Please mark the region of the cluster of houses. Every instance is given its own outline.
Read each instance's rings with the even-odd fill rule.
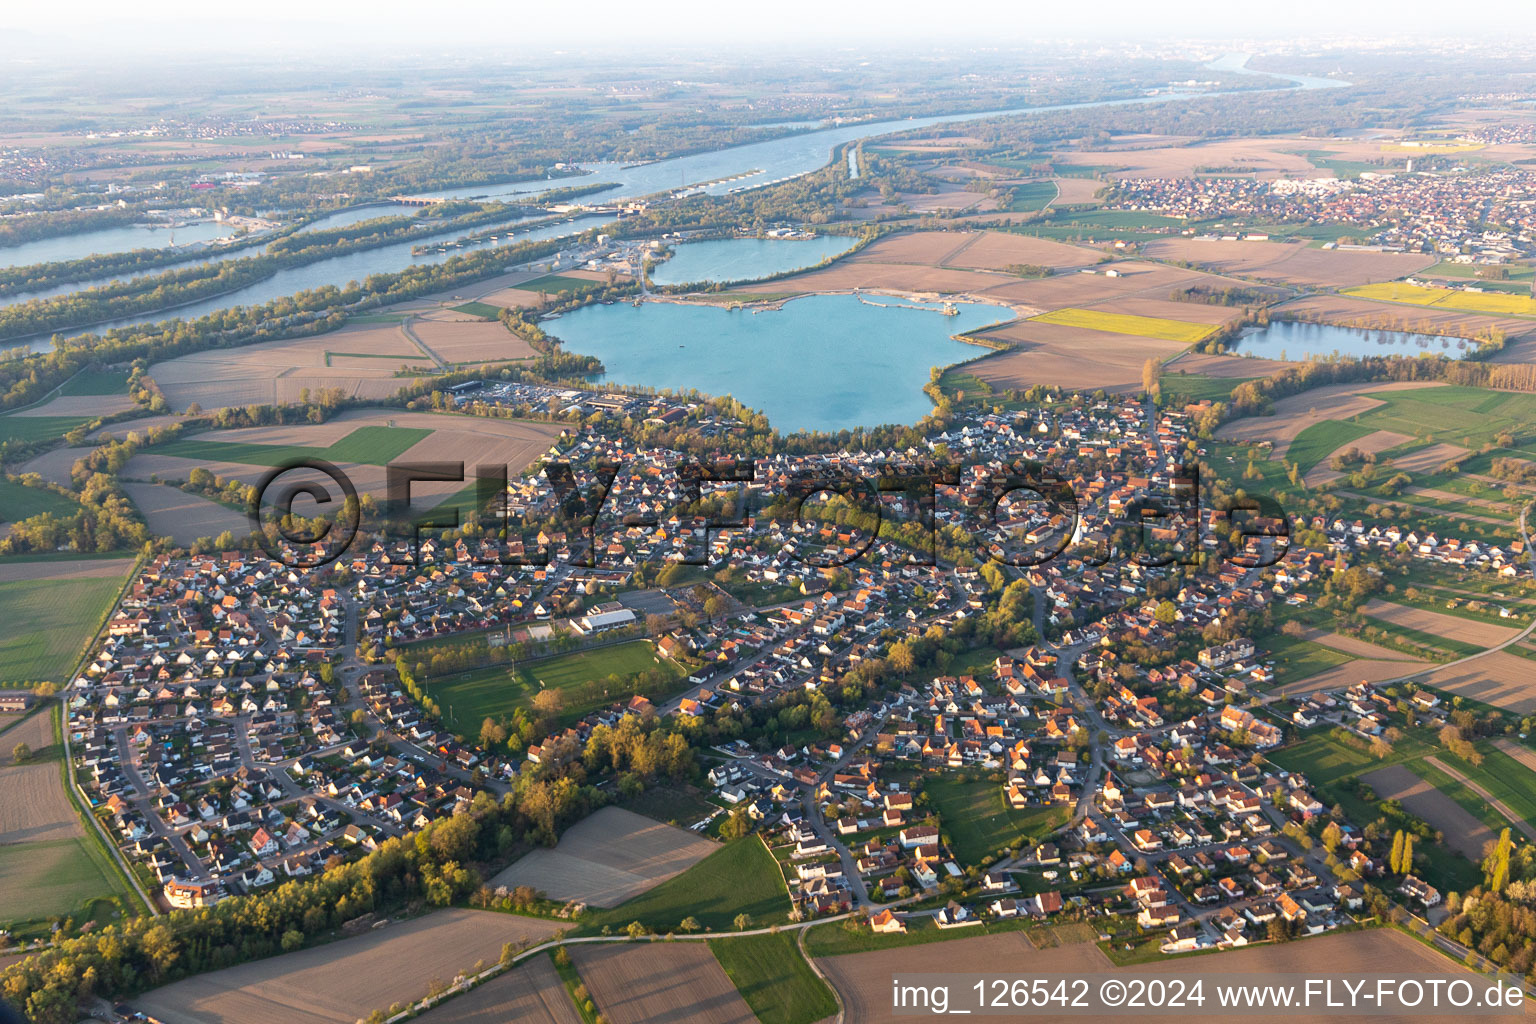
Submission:
[[[1364,172],[1351,181],[1323,177],[1304,182],[1204,175],[1192,178],[1128,178],[1118,181],[1108,203],[1115,208],[1146,211],[1189,219],[1238,218],[1260,223],[1307,223],[1344,225],[1366,236],[1367,242],[1387,249],[1472,257],[1485,264],[1500,264],[1530,254],[1536,246],[1536,199],[1532,199],[1533,174],[1528,170],[1490,167],[1467,173]]]

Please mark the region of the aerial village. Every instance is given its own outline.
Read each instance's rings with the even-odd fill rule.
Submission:
[[[923,565],[902,543],[832,518],[761,519],[707,533],[677,516],[679,452],[639,448],[598,423],[567,431],[551,453],[580,466],[608,458],[622,465],[595,530],[541,528],[524,543],[548,553],[547,563],[485,559],[485,537],[422,541],[365,538],[329,568],[305,571],[259,555],[220,553],[147,560],[66,699],[68,755],[95,812],[140,876],[173,907],[194,907],[312,873],[463,808],[480,792],[505,793],[520,774],[580,754],[591,731],[630,716],[699,718],[833,685],[848,668],[1007,607],[1016,645],[946,671],[914,672],[875,701],[837,709],[832,734],[769,747],[738,740],[700,752],[711,814],[690,824],[700,832],[741,814],[778,854],[799,919],[862,910],[874,932],[1025,917],[1074,916],[1117,935],[1127,926],[1173,952],[1323,932],[1349,923],[1370,881],[1421,913],[1441,900],[1435,888],[1389,861],[1390,838],[1334,822],[1318,837],[1308,827],[1325,810],[1305,779],[1265,760],[1290,727],[1329,723],[1367,740],[1382,735],[1391,700],[1366,683],[1321,693],[1284,693],[1242,626],[1272,607],[1309,601],[1321,579],[1367,549],[1390,548],[1415,559],[1528,575],[1519,544],[1504,549],[1384,524],[1317,519],[1291,524],[1326,543],[1280,545],[1272,560],[1235,558],[1179,583],[1170,601],[1140,602],[1148,581],[1179,570],[1083,553],[1109,543],[1140,500],[1173,489],[1181,452],[1199,448],[1190,411],[1149,412],[1138,400],[1081,399],[1032,416],[968,415],[928,442],[968,464],[960,485],[938,485],[937,523],[957,522],[967,508],[966,484],[1021,456],[1052,466],[1081,502],[1077,525],[1038,503],[1000,501],[995,552],[1016,552],[1020,540],[1067,553],[1020,566]],[[665,693],[620,692],[590,713],[552,726],[517,754],[482,747],[471,729],[452,730],[398,669],[397,648],[475,634],[525,658],[644,637],[672,670]],[[947,798],[979,790],[1026,814],[1032,830],[991,836],[950,827]],[[759,459],[751,489],[767,490],[806,463],[868,472],[912,452]],[[703,554],[772,601],[745,602],[712,581],[668,588],[655,570]],[[502,510],[515,519],[548,523],[555,497],[541,475],[513,481]],[[1186,556],[1215,548],[1207,509],[1187,545],[1175,513],[1160,530]],[[1446,715],[1440,697],[1420,689],[1411,700],[1425,722]],[[1133,652],[1150,648],[1189,652],[1150,669]],[[898,519],[918,511],[896,493],[887,509]]]

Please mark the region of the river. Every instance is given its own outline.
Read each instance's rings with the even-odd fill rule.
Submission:
[[[825,166],[834,148],[862,139],[940,124],[1075,109],[1159,104],[1184,99],[1232,94],[1231,92],[1177,93],[852,124],[640,165],[590,164],[580,173],[537,181],[447,189],[422,194],[442,198],[506,199],[526,196],[550,189],[602,181],[616,181],[615,188],[582,197],[585,202],[605,202],[672,191],[682,186],[702,186],[712,194],[766,185],[799,176]],[[234,306],[249,306],[328,285],[341,286],[372,274],[394,272],[414,263],[442,261],[458,251],[411,255],[418,240],[296,267],[225,296],[168,311],[127,318],[69,334],[96,333],[106,329],[159,321],[171,316],[193,318]],[[573,235],[603,218],[595,216],[577,219],[563,230],[547,228],[515,235],[513,241]],[[1349,83],[1299,76],[1276,76],[1293,83],[1284,88],[1314,89],[1343,87]],[[1214,69],[1257,74],[1242,67],[1248,57],[1239,53],[1212,64]],[[46,351],[52,346],[48,338],[32,339],[31,351]],[[331,218],[354,215],[341,210]]]

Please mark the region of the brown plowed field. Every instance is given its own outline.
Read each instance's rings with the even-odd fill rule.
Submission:
[[[52,760],[16,766],[12,761],[11,751],[19,743],[25,743],[38,755],[54,744],[50,715],[46,710],[34,713],[0,737],[0,820],[0,845],[63,839],[85,835],[65,792],[58,763]]]
[[[1304,638],[1357,658],[1405,661],[1417,660],[1390,648],[1383,647],[1340,633],[1311,629],[1304,634]]]
[[[1249,378],[1273,375],[1294,367],[1292,363],[1282,361],[1231,355],[1190,352],[1180,357],[1166,367],[1165,374],[1186,373],[1221,378]]]
[[[134,409],[135,404],[131,398],[125,394],[119,395],[59,396],[41,405],[18,411],[12,414],[19,418],[29,417],[84,416],[92,417],[109,415]]]
[[[642,944],[583,945],[572,947],[573,959],[599,1010],[614,1024],[757,1024],[754,1015],[704,941]],[[877,1019],[849,1016],[850,1020]]]
[[[582,1024],[582,1020],[548,955],[539,955],[463,995],[457,996],[414,1019],[422,1024],[574,1024]]]
[[[449,364],[491,362],[534,358],[538,354],[527,341],[509,331],[499,322],[465,318],[450,311],[451,319],[439,312],[413,319],[410,329],[432,352]]]
[[[1238,138],[1202,142],[1180,139],[1171,145],[1134,144],[1122,148],[1117,138],[1114,148],[1057,151],[1051,155],[1056,162],[1067,165],[1085,165],[1117,168],[1106,173],[1113,178],[1138,177],[1194,177],[1198,168],[1236,168],[1230,174],[1249,173],[1261,180],[1287,176],[1317,176],[1318,172],[1303,155],[1285,150],[1312,148],[1294,139],[1276,138]]]
[[[1396,799],[1410,812],[1444,833],[1446,844],[1476,863],[1482,858],[1483,845],[1495,838],[1491,830],[1445,794],[1405,766],[1395,765],[1364,774],[1361,778],[1374,789],[1379,799]]]
[[[1521,656],[1501,651],[1479,657],[1465,664],[1436,670],[1418,678],[1427,685],[1523,714],[1536,710],[1536,663]]]
[[[1469,450],[1460,446],[1444,443],[1438,443],[1411,453],[1395,458],[1393,464],[1395,468],[1411,473],[1429,473],[1436,472],[1447,463],[1466,454]]]
[[[1015,348],[967,365],[964,370],[1000,388],[1027,387],[1040,384],[1089,389],[1100,388],[1118,392],[1140,390],[1142,367],[1148,358],[1166,358],[1184,349],[1183,343],[1104,332],[1089,329],[1031,321],[1021,321],[987,332],[987,337],[1009,342]]]
[[[1270,692],[1284,696],[1299,694],[1308,694],[1321,690],[1334,690],[1348,687],[1361,682],[1377,683],[1411,674],[1420,668],[1428,668],[1430,663],[1406,659],[1377,660],[1373,659],[1358,659],[1320,672],[1312,676],[1276,687]]]
[[[194,401],[206,409],[257,403],[297,402],[302,389],[340,388],[349,396],[375,399],[388,397],[416,378],[396,378],[394,374],[403,364],[426,371],[435,365],[402,331],[398,324],[357,324],[318,336],[201,352],[155,364],[150,371],[174,408],[183,409]]]
[[[434,978],[447,982],[482,959],[494,964],[504,943],[546,938],[559,928],[555,923],[504,914],[450,908],[403,924],[392,924],[367,935],[190,978],[145,994],[134,1001],[135,1007],[171,1024],[351,1024],[390,1004],[423,998]]]
[[[848,1022],[905,1020],[891,1013],[892,975],[941,972],[1019,976],[1034,971],[1071,975],[1090,972],[1165,978],[1218,973],[1290,974],[1319,976],[1343,974],[1470,978],[1467,969],[1399,932],[1375,929],[1361,932],[1325,935],[1277,945],[1270,944],[1123,968],[1113,968],[1094,945],[1076,945],[1037,950],[1017,933],[951,940],[933,944],[827,958],[818,961],[844,999]],[[1309,1017],[1243,1012],[1238,1018],[1246,1024],[1294,1024],[1302,1020],[1332,1020],[1323,1014]],[[1082,1022],[1092,1017],[1030,1013],[1030,1022]],[[1188,1010],[1175,1013],[1137,1013],[1134,1019],[1189,1020]],[[1371,1018],[1384,1024],[1415,1024],[1425,1017],[1389,1015]]]
[[[1216,272],[1290,284],[1343,286],[1391,280],[1415,273],[1436,262],[1435,256],[1314,248],[1297,242],[1198,240],[1186,238],[1152,240],[1144,246],[1144,253],[1153,258],[1189,261]]]
[[[1102,256],[1096,251],[1042,238],[1005,232],[988,231],[974,234],[974,241],[961,251],[946,258],[943,264],[963,268],[1000,271],[1012,264],[1032,264],[1057,268],[1095,265]]]
[[[527,885],[561,901],[580,900],[599,907],[614,907],[679,874],[718,848],[692,833],[613,806],[603,808],[566,831],[554,849],[535,849],[497,876],[492,885],[513,887]]]
[[[1481,646],[1490,646],[1503,642],[1519,632],[1518,628],[1481,622],[1453,615],[1393,604],[1374,598],[1362,608],[1363,613],[1376,619],[1445,638]]]
[[[144,516],[150,531],[157,536],[170,538],[176,544],[186,546],[202,538],[213,538],[228,530],[238,538],[250,534],[250,523],[246,516],[214,501],[164,484],[124,482],[124,491]],[[163,459],[167,463],[174,462],[184,464],[183,471],[166,473],[164,467],[147,470],[185,479],[190,470],[202,465],[218,474],[218,469],[214,466],[183,459]],[[160,466],[160,462],[138,462],[146,456],[137,456],[129,462],[137,469],[141,467]]]
[[[0,564],[0,582],[32,580],[61,580],[74,579],[123,578],[134,563],[134,559],[112,558],[67,561],[23,562]]]

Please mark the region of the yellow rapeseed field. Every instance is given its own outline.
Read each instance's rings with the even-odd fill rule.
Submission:
[[[1536,299],[1526,295],[1500,292],[1469,292],[1451,289],[1425,287],[1395,282],[1387,282],[1344,289],[1343,293],[1355,297],[1474,312],[1507,315],[1536,316]]]
[[[1205,338],[1216,330],[1216,326],[1167,319],[1068,307],[1056,310],[1031,318],[1034,321],[1192,344]]]

